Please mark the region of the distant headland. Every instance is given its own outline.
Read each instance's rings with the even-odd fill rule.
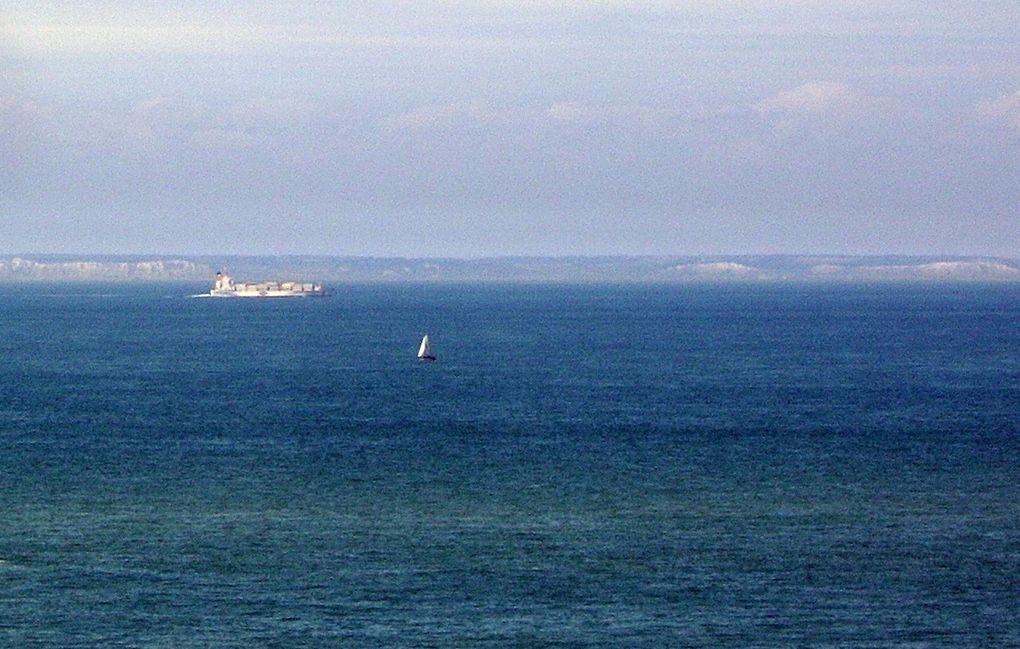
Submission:
[[[0,257],[0,282],[57,281],[210,281],[216,271],[226,268],[236,275],[255,279],[277,277],[312,278],[330,283],[357,282],[691,282],[870,282],[893,281],[971,282],[1020,282],[1020,260],[995,257],[791,255],[495,257],[473,259],[315,256],[121,256],[19,255]]]

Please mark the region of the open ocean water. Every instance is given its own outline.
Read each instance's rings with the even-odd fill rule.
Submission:
[[[0,647],[278,648],[335,647],[1020,647],[1020,285],[737,286],[437,285],[338,286],[327,300],[187,300],[204,285],[54,285],[0,286]],[[439,362],[419,363],[414,356],[422,334],[429,333]]]

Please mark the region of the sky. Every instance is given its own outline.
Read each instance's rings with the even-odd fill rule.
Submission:
[[[448,0],[249,3],[235,0],[0,2],[0,254],[286,254],[451,257],[550,255],[882,254],[1020,256],[1020,4],[1013,0],[692,0],[660,1]]]

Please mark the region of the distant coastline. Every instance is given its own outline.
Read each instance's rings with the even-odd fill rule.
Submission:
[[[929,281],[934,282],[1020,282],[1020,260],[999,257],[790,255],[495,257],[477,259],[313,256],[122,256],[14,255],[0,257],[0,282],[77,281],[148,282],[185,281],[210,281],[217,269],[226,268],[236,275],[251,278],[308,278],[333,283],[356,282],[546,282],[679,282],[696,283]]]

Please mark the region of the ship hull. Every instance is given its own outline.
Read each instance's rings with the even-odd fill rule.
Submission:
[[[276,290],[264,290],[260,291],[210,291],[209,297],[236,298],[283,298],[294,297],[298,298],[313,297],[323,297],[326,295],[325,291],[298,291]]]

